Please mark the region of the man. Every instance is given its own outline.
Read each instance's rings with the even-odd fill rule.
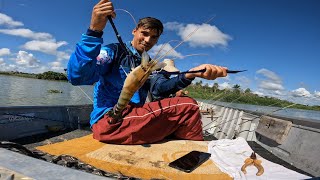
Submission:
[[[123,86],[126,74],[130,72],[131,68],[137,66],[141,63],[141,56],[142,52],[150,50],[157,42],[163,30],[163,24],[157,19],[149,17],[140,19],[136,28],[132,31],[133,37],[132,41],[126,43],[126,47],[130,51],[132,55],[126,55],[125,49],[121,48],[120,43],[114,43],[101,47],[103,42],[102,35],[107,22],[107,16],[115,17],[114,9],[112,3],[108,0],[101,0],[93,9],[90,26],[86,34],[82,34],[82,40],[76,45],[76,49],[71,56],[68,65],[68,79],[74,85],[86,85],[96,83],[94,89],[94,100],[90,123],[92,128],[94,138],[103,142],[117,144],[140,144],[151,143],[160,141],[169,136],[179,139],[203,140],[201,119],[198,106],[195,100],[188,97],[179,97],[169,98],[154,102],[145,103],[147,94],[150,89],[150,82],[146,82],[133,96],[128,106],[123,110],[121,119],[115,119],[109,116],[107,112],[111,111],[116,104]],[[203,64],[190,70],[206,69],[205,73],[194,73],[182,74],[170,81],[170,86],[179,90],[184,88],[190,84],[195,77],[210,79],[227,76],[225,68],[208,64]],[[163,87],[161,82],[157,88]]]

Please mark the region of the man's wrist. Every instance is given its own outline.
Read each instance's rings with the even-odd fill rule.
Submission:
[[[103,33],[103,31],[91,30],[93,29],[88,28],[86,34],[86,35],[95,37],[100,38],[102,37]]]
[[[190,74],[186,73],[185,75],[184,73],[184,78],[190,81],[192,81],[196,78]]]
[[[192,73],[186,73],[185,76],[186,79],[193,80],[195,79],[195,76],[192,75]]]

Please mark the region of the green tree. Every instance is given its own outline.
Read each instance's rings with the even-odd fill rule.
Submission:
[[[201,87],[203,82],[202,81],[202,80],[199,81],[194,84],[198,87]]]
[[[250,94],[251,93],[251,89],[249,88],[248,88],[244,91],[246,94]]]
[[[240,94],[241,90],[240,85],[237,84],[232,87],[233,88],[233,92],[237,93],[235,94]]]
[[[217,92],[219,88],[219,84],[218,83],[214,83],[214,85],[212,86],[212,90],[215,94]]]

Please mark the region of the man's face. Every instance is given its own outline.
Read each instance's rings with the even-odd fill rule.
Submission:
[[[159,32],[155,29],[146,29],[143,27],[139,27],[141,28],[135,29],[133,30],[132,34],[134,35],[132,43],[133,47],[141,54],[143,51],[147,51],[151,49],[157,42],[160,36],[158,33]]]

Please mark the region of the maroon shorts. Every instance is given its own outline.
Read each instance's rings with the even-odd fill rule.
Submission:
[[[143,106],[128,105],[123,112],[123,116],[122,120],[116,123],[112,124],[109,123],[111,117],[106,114],[96,123],[92,127],[93,133],[93,137],[99,141],[114,144],[141,144],[158,142],[170,136],[171,138],[193,140],[203,140],[201,116],[197,102],[193,99],[189,97],[176,97],[172,98],[168,98],[161,100],[144,104]]]

